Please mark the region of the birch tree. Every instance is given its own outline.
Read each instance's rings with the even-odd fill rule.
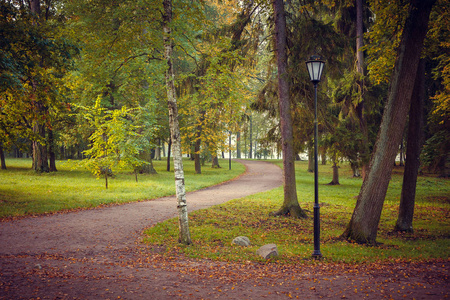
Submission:
[[[172,11],[172,0],[164,0],[163,4],[164,6],[163,22],[164,56],[167,63],[167,67],[165,75],[169,114],[169,123],[171,135],[175,180],[177,202],[180,236],[179,241],[184,244],[188,245],[192,243],[189,230],[188,221],[188,216],[185,185],[184,180],[184,176],[181,147],[181,143],[178,116],[178,112],[175,87],[174,82],[174,74],[172,58],[173,46],[171,33]]]

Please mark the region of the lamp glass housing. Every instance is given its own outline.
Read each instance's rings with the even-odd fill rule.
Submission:
[[[310,58],[306,63],[307,68],[310,76],[310,80],[314,83],[316,83],[320,82],[322,73],[325,63],[321,58],[320,56],[314,55],[310,57]]]

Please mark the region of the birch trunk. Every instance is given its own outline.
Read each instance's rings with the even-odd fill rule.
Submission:
[[[182,158],[180,134],[178,119],[176,96],[174,82],[174,76],[172,58],[173,44],[171,38],[172,6],[172,0],[164,0],[163,30],[164,36],[164,53],[167,64],[167,68],[165,76],[167,92],[169,115],[169,123],[171,134],[174,168],[176,192],[179,224],[180,236],[179,242],[188,245],[192,243],[189,230],[188,221],[188,216],[184,178],[184,174]]]
[[[409,109],[417,71],[424,40],[427,31],[430,12],[435,0],[412,0],[399,47],[396,62],[390,84],[387,102],[370,166],[370,171],[363,183],[352,217],[343,237],[361,243],[375,244],[379,222],[394,163],[403,134]]]

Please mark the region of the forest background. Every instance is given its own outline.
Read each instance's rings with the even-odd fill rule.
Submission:
[[[1,168],[6,169],[5,153],[17,157],[31,155],[33,169],[38,172],[57,172],[56,159],[77,159],[96,175],[105,179],[122,169],[131,169],[136,173],[155,173],[152,161],[166,156],[169,170],[171,141],[169,131],[165,80],[166,62],[164,58],[162,21],[163,3],[152,1],[11,1],[1,0],[0,111],[0,146]],[[281,153],[282,143],[278,102],[278,80],[275,50],[273,6],[269,1],[181,1],[174,1],[171,39],[174,45],[173,59],[183,152],[193,159],[196,173],[200,174],[206,160],[217,168],[219,155],[232,150],[236,157],[265,158]],[[390,80],[411,1],[325,1],[289,1],[283,6],[286,12],[287,72],[295,154],[308,153],[309,164],[308,171],[312,171],[314,95],[304,62],[313,54],[320,54],[326,61],[326,69],[319,87],[319,129],[320,151],[323,161],[330,160],[333,166],[333,184],[339,184],[339,165],[348,161],[355,177],[366,175],[388,97]],[[448,177],[449,123],[449,16],[450,6],[448,1],[439,0],[433,5],[418,73],[423,75],[423,83],[414,93],[420,104],[419,115],[424,121],[410,117],[410,124],[423,124],[414,136],[402,129],[402,141],[398,148],[400,164],[404,163],[408,140],[419,140],[421,170]],[[233,145],[226,143],[233,134]]]

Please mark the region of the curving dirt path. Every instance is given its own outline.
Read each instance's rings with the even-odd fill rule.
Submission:
[[[176,201],[173,196],[148,201],[91,210],[22,219],[14,221],[0,222],[0,299],[262,299],[287,299],[291,298],[308,299],[332,298],[337,299],[442,299],[449,296],[449,262],[401,263],[381,268],[377,265],[355,266],[340,264],[307,264],[299,266],[284,266],[268,264],[248,263],[243,264],[216,262],[206,260],[164,259],[152,249],[145,249],[138,241],[143,229],[163,220],[176,216]],[[247,166],[247,172],[236,180],[199,191],[188,193],[187,198],[189,211],[201,209],[233,199],[272,189],[282,184],[281,170],[276,166],[268,163],[253,161],[240,161]]]

